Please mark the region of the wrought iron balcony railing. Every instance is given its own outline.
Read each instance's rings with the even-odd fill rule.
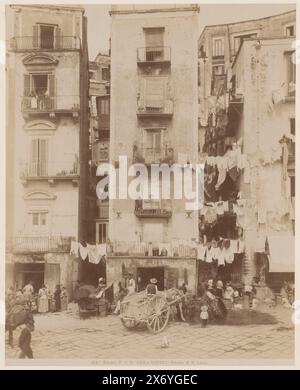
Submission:
[[[141,99],[138,101],[137,116],[140,117],[158,117],[156,116],[172,117],[173,113],[173,101],[169,99],[164,100],[160,101],[149,101]]]
[[[7,251],[15,253],[41,253],[52,252],[69,253],[72,237],[58,236],[23,236],[19,237],[14,237],[7,240]]]
[[[174,150],[166,145],[160,148],[149,147],[142,145],[142,147],[138,147],[134,148],[133,157],[133,163],[156,164],[165,164],[172,165],[174,162]]]
[[[65,112],[67,111],[74,112],[78,112],[80,108],[80,100],[79,95],[63,95],[53,96],[41,95],[39,96],[24,96],[22,100],[22,112],[29,114],[35,114],[57,112],[61,111]]]
[[[30,179],[49,178],[69,178],[67,177],[73,178],[79,176],[79,164],[77,161],[71,162],[66,161],[62,162],[57,162],[49,164],[48,162],[44,161],[35,161],[37,162],[32,162],[24,164],[21,168],[21,178],[26,180]]]
[[[42,38],[37,36],[20,36],[11,38],[10,43],[10,49],[15,51],[38,50],[46,51],[59,50],[79,50],[81,47],[80,38],[76,36],[51,36]]]
[[[170,47],[162,46],[156,46],[154,47],[141,47],[137,49],[137,62],[141,64],[144,63],[170,63],[171,61],[171,49]]]
[[[172,215],[171,205],[170,201],[166,200],[159,201],[159,200],[155,201],[151,201],[148,203],[142,200],[136,200],[135,205],[135,214],[137,217],[152,218],[170,218]]]

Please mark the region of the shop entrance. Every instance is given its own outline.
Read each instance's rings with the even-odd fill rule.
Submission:
[[[157,286],[160,291],[164,290],[164,280],[165,272],[164,267],[140,267],[142,268],[137,268],[137,285],[138,291],[140,291],[144,290],[150,281],[151,278],[156,278],[157,280]]]
[[[15,263],[15,277],[16,289],[21,289],[27,284],[31,281],[33,282],[34,292],[38,292],[41,287],[42,287],[44,283],[44,279],[45,265],[44,263]]]

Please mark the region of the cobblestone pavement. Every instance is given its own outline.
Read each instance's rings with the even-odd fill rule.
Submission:
[[[147,329],[129,330],[125,329],[118,317],[112,315],[102,318],[92,318],[81,320],[75,310],[62,313],[52,313],[35,315],[35,330],[32,336],[32,347],[35,359],[92,359],[97,365],[97,360],[118,359],[140,359],[144,361],[156,359],[163,361],[167,359],[177,360],[184,359],[190,362],[203,359],[207,361],[211,359],[224,361],[230,359],[238,359],[241,364],[243,359],[292,360],[294,356],[294,328],[291,321],[291,311],[287,309],[276,310],[270,313],[277,317],[278,323],[274,325],[248,325],[244,326],[210,325],[206,328],[201,328],[199,324],[194,325],[178,322],[171,322],[162,334],[154,335],[150,334]],[[14,348],[9,347],[6,340],[6,354],[7,364],[14,364],[17,350],[17,341],[21,328],[14,331]],[[161,348],[164,335],[170,343],[168,348]],[[19,359],[18,363],[26,362]]]

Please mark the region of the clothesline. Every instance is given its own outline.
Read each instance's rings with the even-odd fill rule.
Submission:
[[[104,260],[107,253],[107,245],[105,244],[100,244],[92,245],[88,244],[84,246],[80,243],[75,241],[71,241],[71,245],[70,254],[80,258],[84,261],[88,259],[90,263],[95,264],[99,264],[99,263],[104,257]]]

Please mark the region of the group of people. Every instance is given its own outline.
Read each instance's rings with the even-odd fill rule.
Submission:
[[[34,312],[45,313],[50,311],[52,312],[64,310],[67,310],[68,302],[68,295],[65,286],[56,285],[55,289],[52,291],[44,285],[36,292],[34,288],[34,283],[30,280],[22,289],[18,289],[15,291],[12,286],[8,290],[6,294],[6,303],[8,311],[13,306],[16,304],[26,305],[30,311]]]

